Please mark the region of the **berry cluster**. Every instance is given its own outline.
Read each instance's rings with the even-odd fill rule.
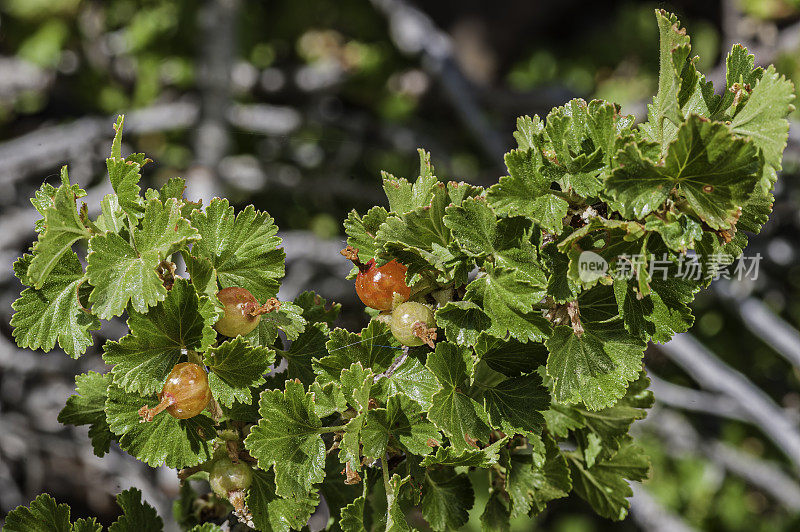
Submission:
[[[348,246],[340,253],[353,262],[358,269],[355,285],[357,294],[363,303],[368,307],[381,311],[374,319],[385,322],[389,325],[393,335],[403,346],[414,347],[426,344],[433,349],[436,338],[436,332],[433,309],[425,303],[409,301],[413,289],[406,284],[407,267],[394,259],[381,266],[377,266],[375,260],[371,259],[365,264],[359,259],[358,249]]]

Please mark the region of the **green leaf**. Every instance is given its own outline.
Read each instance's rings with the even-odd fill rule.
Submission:
[[[166,259],[181,247],[197,238],[197,232],[180,214],[180,205],[173,198],[162,204],[157,198],[147,202],[141,228],[132,230],[132,244],[113,232],[95,236],[90,240],[88,262],[86,271],[89,281],[94,288],[89,297],[93,312],[103,320],[122,314],[129,302],[136,311],[142,313],[166,297],[167,291],[155,270],[161,261]]]
[[[210,387],[215,399],[226,407],[231,407],[234,401],[250,404],[252,400],[251,389],[264,383],[264,375],[275,360],[275,352],[271,349],[260,347],[253,347],[241,337],[226,341],[218,346],[210,348],[205,354],[204,363],[211,371],[208,378]]]
[[[329,382],[322,386],[318,381],[314,381],[308,390],[314,394],[315,413],[322,419],[336,412],[344,412],[348,407],[347,402],[338,383],[333,382]]]
[[[41,494],[32,501],[29,507],[20,506],[8,513],[3,530],[7,532],[71,532],[72,528],[70,521],[70,507],[65,504],[58,504],[49,494]]]
[[[225,532],[222,528],[215,524],[211,523],[202,523],[204,524],[197,525],[191,528],[189,532]]]
[[[696,282],[678,277],[676,267],[670,267],[664,278],[656,277],[650,281],[651,293],[647,296],[641,296],[635,281],[622,279],[615,282],[613,287],[620,314],[627,330],[639,337],[661,343],[669,341],[674,334],[688,331],[695,320],[688,305],[693,300],[695,292],[700,288]]]
[[[442,186],[436,188],[431,202],[399,216],[389,216],[381,226],[376,236],[377,243],[383,250],[380,257],[387,260],[394,258],[408,267],[407,276],[409,278],[417,273],[431,269],[443,271],[448,269],[447,262],[453,256],[447,249],[452,240],[449,228],[444,223],[445,210],[449,203],[446,187]]]
[[[314,370],[324,380],[331,381],[338,380],[342,370],[350,368],[353,363],[360,362],[365,369],[370,369],[376,374],[380,373],[387,369],[398,353],[398,349],[394,347],[396,343],[387,325],[373,320],[359,333],[354,333],[338,328],[333,330],[327,343],[326,348],[329,355],[314,361]]]
[[[535,283],[544,283],[543,274],[538,266],[535,251],[530,242],[530,221],[522,217],[505,218],[498,220],[483,198],[468,198],[459,206],[447,207],[444,222],[449,228],[464,252],[471,256],[484,258],[488,257],[496,266],[515,269]]]
[[[599,411],[588,411],[575,407],[578,414],[582,419],[585,430],[597,435],[602,441],[604,448],[609,451],[615,451],[619,448],[620,444],[625,442],[630,428],[634,421],[646,418],[648,409],[652,407],[654,400],[653,393],[648,389],[650,382],[643,370],[639,378],[630,385],[625,396],[611,406]]]
[[[542,246],[540,253],[542,257],[542,261],[548,271],[547,290],[547,294],[557,303],[562,303],[576,299],[579,289],[579,284],[574,282],[569,276],[569,259],[567,255],[558,251],[558,247],[555,241]]]
[[[72,532],[103,532],[103,526],[97,522],[95,518],[86,519],[82,518],[76,520],[72,527]]]
[[[120,206],[127,214],[133,217],[141,217],[143,210],[143,201],[140,195],[140,187],[138,183],[141,178],[141,165],[136,161],[119,158],[111,157],[106,159],[106,166],[108,171],[109,179],[116,195]]]
[[[115,132],[114,137],[112,141],[112,145],[110,155],[113,158],[122,158],[121,150],[122,142],[122,136],[124,121],[124,115],[118,115],[113,128]]]
[[[431,452],[432,448],[441,444],[441,435],[434,425],[423,418],[424,413],[420,406],[404,395],[398,394],[389,398],[386,408],[379,408],[370,410],[367,416],[366,423],[362,431],[363,455],[370,458],[382,458],[386,452],[387,445],[400,446],[407,452],[418,455],[426,455]]]
[[[459,449],[468,449],[472,440],[488,443],[491,430],[487,413],[482,405],[464,393],[465,382],[472,371],[473,362],[469,350],[446,342],[441,342],[436,345],[435,351],[428,358],[427,365],[439,382],[442,389],[432,396],[432,405],[428,412],[428,418],[449,437],[453,446]]]
[[[275,311],[265,314],[261,316],[261,322],[267,324],[271,324],[285,333],[286,337],[290,340],[294,340],[298,338],[299,334],[303,332],[306,322],[303,316],[303,309],[297,305],[286,301],[280,302],[280,308]]]
[[[436,311],[435,315],[437,326],[444,330],[445,335],[448,340],[459,345],[474,345],[478,340],[480,333],[490,327],[492,321],[479,306],[469,301],[451,301]]]
[[[552,403],[550,409],[543,413],[546,421],[548,431],[553,435],[565,438],[569,437],[569,432],[585,426],[586,420],[577,408],[555,403]]]
[[[257,530],[276,532],[289,532],[289,530],[299,530],[303,528],[319,502],[315,493],[295,497],[285,498],[278,497],[275,492],[275,482],[273,472],[254,470],[253,481],[248,491],[246,503],[253,516],[253,520]]]
[[[209,319],[201,314],[200,302],[195,292],[186,280],[178,278],[165,300],[143,314],[130,308],[128,326],[131,332],[118,342],[105,342],[103,359],[106,363],[114,365],[112,372],[115,384],[131,392],[149,393],[160,391],[169,373],[180,358],[184,349],[203,350],[215,336]]]
[[[647,159],[635,144],[627,144],[617,157],[618,167],[606,182],[606,189],[616,200],[615,206],[624,216],[640,218],[659,208],[676,188],[685,199],[691,212],[714,229],[729,229],[738,221],[739,209],[743,206],[759,180],[762,162],[754,145],[741,138],[736,137],[728,126],[692,114],[679,128],[676,140],[669,145],[663,164]]]
[[[11,319],[10,324],[14,329],[12,333],[18,346],[33,349],[41,349],[46,352],[52,350],[57,342],[62,349],[73,358],[77,358],[94,342],[89,331],[101,328],[99,320],[84,309],[79,300],[79,292],[85,279],[80,261],[75,253],[71,251],[62,256],[40,288],[26,288],[12,305],[15,312]],[[25,255],[15,262],[14,267],[15,271],[27,270],[26,265],[31,263],[31,255]]]
[[[762,151],[766,164],[776,170],[780,170],[783,152],[787,144],[789,126],[787,115],[795,108],[791,103],[795,97],[793,83],[775,70],[774,66],[770,65],[766,68],[747,99],[742,109],[737,112],[731,121],[731,127],[734,133],[740,136],[749,138]]]
[[[106,412],[110,430],[119,437],[120,447],[131,455],[153,467],[164,465],[171,468],[180,468],[193,466],[206,461],[212,456],[212,448],[207,440],[215,436],[214,421],[204,413],[182,421],[166,413],[159,414],[150,422],[142,423],[139,411],[144,405],[153,406],[160,402],[155,394],[128,393],[123,389],[113,384],[109,386]]]
[[[500,178],[497,184],[490,187],[487,192],[487,200],[499,215],[510,216],[526,216],[534,219],[539,215],[532,203],[539,198],[548,195],[552,179],[544,175],[540,169],[542,163],[541,154],[538,150],[520,150],[512,150],[504,156],[509,175]],[[539,120],[538,116],[534,119]]]
[[[80,425],[90,425],[89,434],[96,457],[101,457],[109,452],[111,439],[115,439],[110,430],[106,417],[105,408],[109,386],[112,380],[110,374],[101,374],[93,372],[89,372],[75,377],[76,393],[68,398],[65,406],[58,415],[58,421],[63,424]]]
[[[409,526],[406,520],[405,515],[400,503],[400,491],[402,486],[410,481],[410,477],[402,478],[396,474],[391,477],[386,487],[387,499],[387,509],[386,532],[409,532],[412,530]]]
[[[539,270],[541,277],[536,281],[512,269],[499,267],[492,267],[486,264],[486,275],[473,280],[467,287],[464,299],[480,305],[493,322],[489,331],[493,336],[504,337],[508,334],[520,341],[541,341],[549,334],[549,322],[538,312],[533,310],[533,305],[539,303],[545,294],[543,273]]]
[[[464,474],[456,474],[450,470],[426,472],[423,490],[424,494],[421,503],[422,515],[434,531],[457,530],[467,523],[469,516],[469,511],[474,503],[474,494],[469,477]]]
[[[33,257],[27,270],[27,277],[33,287],[37,289],[41,289],[51,272],[60,262],[61,257],[70,250],[73,244],[80,240],[89,238],[90,232],[81,220],[76,207],[76,200],[77,196],[75,187],[69,183],[66,165],[61,170],[62,184],[56,189],[52,203],[46,207],[42,213],[44,217],[44,229],[39,234],[38,239],[33,248]],[[44,206],[45,202],[40,201],[38,205],[34,202],[37,207]]]
[[[184,259],[192,284],[199,295],[203,295],[213,302],[215,305],[219,304],[221,309],[221,305],[216,296],[218,289],[216,275],[216,271],[213,267],[209,259],[194,257],[186,250],[182,250],[181,255]]]
[[[514,377],[532,372],[545,363],[547,356],[547,350],[543,344],[533,343],[522,343],[512,338],[505,339],[492,336],[483,332],[475,345],[475,352],[479,360],[485,363],[493,370],[509,377]]]
[[[40,215],[45,216],[45,212],[50,208],[55,206],[55,199],[58,189],[45,182],[41,186],[34,194],[30,201]],[[69,185],[76,199],[86,197],[86,193],[77,183]],[[35,221],[35,229],[38,234],[45,230],[45,218]],[[62,167],[61,171],[66,173],[66,167]]]
[[[294,304],[302,309],[302,317],[309,323],[315,323],[324,322],[331,326],[338,316],[341,310],[341,304],[332,302],[329,305],[327,300],[311,291],[306,291],[297,296],[294,301]]]
[[[373,207],[361,218],[355,210],[350,212],[347,218],[344,222],[345,233],[348,235],[347,244],[358,250],[360,260],[365,263],[370,259],[376,258],[377,253],[380,248],[375,239],[379,228],[390,214],[382,207]]]
[[[619,109],[613,104],[596,99],[588,104],[583,99],[574,99],[563,106],[555,108],[548,114],[545,129],[552,148],[543,160],[545,174],[559,180],[562,190],[572,190],[583,196],[596,196],[601,188],[601,176],[615,151],[618,137],[627,137],[632,118],[619,115]]]
[[[552,194],[546,194],[535,199],[532,204],[532,208],[535,214],[531,218],[545,231],[556,235],[560,234],[564,226],[564,218],[568,215],[569,203],[565,200]]]
[[[560,452],[556,443],[550,438],[546,437],[540,450],[535,446],[532,454],[522,454],[512,455],[505,460],[507,470],[506,481],[506,490],[510,497],[512,518],[528,514],[532,510],[536,513],[541,512],[550,500],[567,497],[571,489],[570,471],[567,462]]]
[[[666,146],[674,137],[676,126],[682,122],[683,118],[679,96],[683,82],[681,75],[686,65],[691,50],[690,39],[685,30],[681,26],[676,16],[663,10],[656,10],[656,16],[660,37],[660,66],[658,90],[652,104],[648,104],[648,121],[640,127],[650,141],[658,143],[666,150]]]
[[[370,531],[369,524],[366,519],[365,508],[365,498],[362,496],[355,499],[353,502],[342,508],[339,524],[343,532],[366,532]]]
[[[288,362],[287,377],[293,379],[299,379],[303,384],[308,385],[314,381],[315,375],[312,365],[312,360],[327,353],[326,346],[329,336],[328,325],[323,322],[313,324],[307,327],[291,345],[289,350],[280,352],[280,355],[286,358]],[[335,378],[331,377],[330,381],[338,380],[338,372]],[[345,367],[344,365],[339,371]]]
[[[339,460],[343,463],[348,463],[354,471],[359,471],[361,467],[361,448],[362,430],[365,424],[367,411],[369,407],[370,397],[374,377],[371,371],[364,369],[360,362],[351,365],[348,369],[342,370],[339,381],[342,394],[346,401],[358,414],[346,424],[346,428],[340,444]]]
[[[469,255],[480,257],[488,256],[495,252],[495,247],[498,237],[503,238],[502,234],[498,235],[498,220],[492,209],[488,206],[485,199],[480,197],[465,199],[460,206],[451,206],[446,209],[446,213],[443,222],[449,228],[456,240]]]
[[[653,231],[659,234],[666,246],[673,251],[677,252],[684,253],[689,249],[693,249],[696,241],[702,238],[703,232],[701,224],[689,216],[684,214],[676,214],[671,211],[667,211],[663,216],[659,216],[652,214],[647,217],[644,227],[647,231]]]
[[[126,532],[134,530],[144,532],[158,532],[163,530],[163,520],[157,514],[154,508],[141,500],[142,492],[134,487],[120,493],[116,499],[123,513],[109,528],[109,532]]]
[[[192,213],[192,223],[199,231],[201,238],[192,248],[192,252],[195,256],[208,258],[216,270],[219,282],[222,287],[243,287],[250,291],[259,301],[263,302],[276,295],[284,272],[284,251],[280,249],[281,239],[276,236],[277,227],[267,213],[256,211],[251,204],[235,215],[233,207],[224,199],[214,198],[204,212],[197,210]]]
[[[183,196],[186,189],[186,183],[184,179],[175,177],[169,179],[161,188],[158,192],[158,197],[163,202],[170,198],[174,198],[180,201],[182,205],[181,210],[183,217],[190,218],[193,211],[200,209],[202,205],[202,200],[194,201],[188,201]]]
[[[645,344],[637,338],[630,335],[621,325],[612,323],[608,325],[594,325],[586,327],[582,336],[577,336],[569,326],[559,326],[554,329],[553,336],[545,342],[550,354],[547,364],[547,373],[553,380],[553,399],[558,402],[568,404],[582,402],[591,410],[599,410],[611,405],[624,395],[628,382],[638,378]]]
[[[434,170],[430,162],[430,154],[420,149],[418,151],[420,159],[420,175],[413,185],[403,178],[397,178],[387,173],[383,172],[383,187],[389,201],[391,212],[402,215],[429,204],[437,183],[437,179],[434,175]]]
[[[482,449],[458,449],[455,447],[438,447],[435,454],[426,455],[421,462],[422,467],[440,466],[447,467],[474,467],[487,468],[497,463],[499,459],[499,449],[507,442],[507,438],[504,438]]]
[[[589,469],[576,453],[570,453],[569,458],[569,464],[575,493],[588,502],[596,512],[604,517],[614,520],[619,521],[626,517],[630,505],[628,500],[633,494],[628,484],[628,480],[637,481],[645,479],[649,475],[650,465],[649,461],[643,450],[630,441],[612,457],[599,460]]]
[[[124,115],[119,115],[114,126],[115,134],[112,145],[110,156],[106,161],[110,181],[123,209],[131,216],[140,217],[142,213],[142,202],[139,194],[140,190],[138,183],[141,177],[140,168],[150,160],[145,158],[143,154],[132,154],[126,158],[122,157],[121,148],[124,120]]]
[[[548,409],[550,400],[548,391],[542,384],[541,378],[535,374],[510,378],[490,387],[481,390],[485,407],[489,414],[493,427],[502,427],[503,432],[509,435],[517,433],[524,434],[528,432],[539,433],[545,422],[540,412]]]
[[[370,396],[374,377],[372,372],[364,368],[360,362],[355,362],[349,368],[342,370],[339,380],[343,395],[349,404],[358,412],[364,412],[368,409]]]
[[[101,201],[101,213],[95,222],[95,226],[102,232],[110,232],[119,234],[126,226],[126,220],[125,213],[120,206],[118,198],[116,194],[107,194]]]
[[[637,274],[640,282],[648,280],[647,257],[647,239],[642,225],[634,221],[617,220],[593,217],[588,224],[573,232],[558,244],[558,249],[566,253],[569,259],[567,277],[574,285],[589,288],[599,283],[612,284],[615,277],[622,277]],[[608,266],[604,271],[586,269],[586,265],[599,260],[598,255]],[[636,255],[641,256],[634,260]]]
[[[348,422],[345,427],[345,431],[340,442],[339,460],[345,464],[349,464],[352,471],[360,471],[362,462],[361,458],[362,454],[361,449],[362,430],[366,420],[366,414],[362,412],[357,415]],[[358,476],[355,481],[361,480]],[[345,468],[344,473],[348,473]]]
[[[311,491],[313,484],[321,482],[324,477],[325,453],[325,445],[320,435],[322,426],[320,419],[315,412],[313,401],[313,394],[305,392],[303,385],[298,381],[286,380],[285,391],[275,390],[267,390],[262,393],[259,405],[259,413],[262,418],[245,440],[245,446],[258,461],[258,466],[265,471],[274,466],[276,489],[276,493],[283,497],[304,495]]]
[[[440,389],[437,380],[431,371],[411,355],[389,376],[380,378],[373,389],[374,397],[386,403],[394,395],[401,393],[415,401],[426,410],[430,409],[432,402],[432,396]]]
[[[502,491],[495,490],[491,492],[483,512],[480,517],[481,525],[481,530],[485,532],[510,532],[510,509]]]

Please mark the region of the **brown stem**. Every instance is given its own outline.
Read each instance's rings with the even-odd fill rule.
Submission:
[[[226,449],[229,459],[234,463],[239,463],[239,454],[238,441],[232,440],[226,441]]]
[[[206,470],[207,464],[201,464],[190,467],[184,468],[179,470],[177,474],[180,481],[182,482],[191,476],[198,472]]]
[[[175,396],[169,393],[164,393],[159,404],[152,408],[145,405],[139,409],[138,413],[141,418],[140,423],[153,421],[154,417],[177,402]]]
[[[349,244],[346,248],[340,251],[340,254],[352,262],[358,268],[360,272],[364,273],[369,269],[368,265],[361,262],[358,255],[359,250],[352,247]]]

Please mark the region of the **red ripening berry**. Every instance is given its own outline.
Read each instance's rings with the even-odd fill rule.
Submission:
[[[260,306],[258,301],[246,288],[231,287],[221,289],[216,295],[224,307],[224,315],[215,323],[214,327],[219,333],[229,337],[248,334],[259,324],[261,317],[256,312]]]
[[[212,396],[208,383],[208,377],[206,371],[199,365],[188,362],[183,362],[174,366],[167,379],[159,395],[160,403],[154,407],[143,406],[139,411],[142,422],[149,422],[158,414],[165,410],[172,416],[178,419],[188,419],[201,413],[207,406]]]
[[[277,310],[280,306],[280,302],[275,298],[271,298],[261,306],[258,301],[248,289],[237,287],[228,287],[220,290],[217,295],[224,308],[224,315],[215,323],[214,328],[222,335],[233,338],[240,335],[247,335],[257,327],[263,314]]]
[[[379,310],[390,310],[396,303],[409,300],[411,289],[405,282],[407,267],[393,260],[381,266],[375,266],[375,259],[371,259],[365,264],[358,259],[358,250],[348,246],[341,254],[353,262],[359,269],[355,284],[357,295],[366,306]]]

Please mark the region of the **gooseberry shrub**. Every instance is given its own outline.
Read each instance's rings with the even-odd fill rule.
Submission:
[[[689,303],[719,268],[743,253],[748,233],[757,233],[771,212],[772,194],[787,137],[794,86],[771,67],[762,70],[739,44],[727,56],[725,86],[716,90],[696,69],[689,38],[671,13],[656,11],[661,41],[658,91],[639,126],[613,103],[575,99],[546,115],[519,118],[515,135],[518,146],[504,156],[508,174],[488,188],[437,178],[428,154],[420,150],[420,176],[413,182],[383,174],[388,206],[350,214],[344,223],[360,297],[372,309],[370,323],[357,334],[333,326],[340,307],[308,291],[292,301],[275,301],[284,271],[284,253],[272,218],[250,206],[237,213],[226,200],[215,198],[206,207],[183,197],[184,181],[172,178],[159,190],[139,188],[143,154],[121,155],[122,117],[118,121],[107,168],[112,189],[96,211],[75,203],[86,194],[62,170],[60,186],[44,184],[31,201],[43,218],[36,225],[38,240],[13,268],[26,288],[14,305],[13,333],[19,346],[47,351],[57,345],[75,359],[85,353],[102,321],[127,315],[128,335],[102,345],[108,372],[80,374],[59,421],[88,427],[95,454],[103,457],[113,443],[148,465],[176,468],[181,479],[211,480],[215,496],[185,482],[175,508],[178,521],[185,529],[214,530],[227,518],[263,530],[300,530],[323,498],[332,531],[457,529],[467,522],[474,503],[473,482],[488,482],[489,501],[475,512],[485,530],[508,530],[510,518],[541,513],[550,500],[577,495],[607,519],[622,520],[628,512],[629,482],[647,478],[650,462],[628,433],[633,422],[644,417],[653,400],[641,362],[647,341],[663,342],[693,325]],[[185,416],[139,414],[166,398],[171,372],[183,363],[204,374],[211,399]],[[99,530],[100,526],[83,520],[70,524],[68,509],[44,495],[8,515],[5,530]],[[123,514],[117,530],[159,530],[162,522],[133,490],[119,495]],[[702,275],[692,278],[676,274],[691,249]],[[648,266],[653,257],[668,259],[667,276],[656,276]],[[219,512],[198,512],[196,501],[212,497]],[[586,272],[581,265],[586,253],[606,267]],[[193,407],[204,401],[203,393],[189,395]],[[375,281],[378,271],[387,271],[385,286]]]

